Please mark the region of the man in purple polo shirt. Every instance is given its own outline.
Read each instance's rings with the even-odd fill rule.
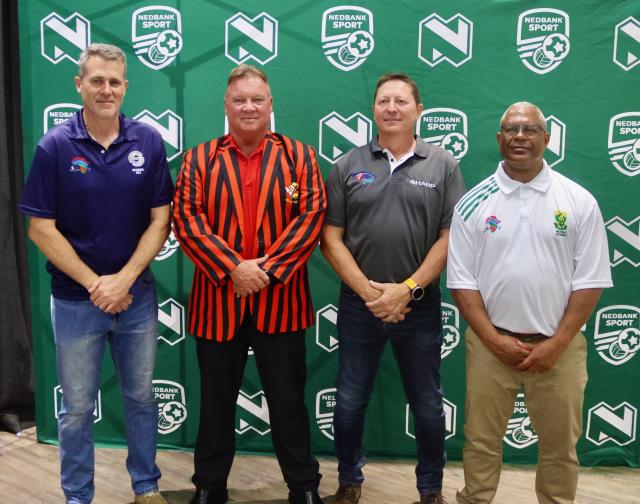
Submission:
[[[118,47],[102,44],[92,44],[82,52],[75,82],[83,103],[82,110],[65,123],[50,130],[38,143],[19,209],[30,216],[29,236],[48,259],[47,269],[52,275],[51,315],[56,347],[58,375],[63,394],[59,423],[61,485],[68,503],[90,503],[94,496],[93,412],[100,382],[100,372],[105,344],[109,343],[124,400],[128,449],[127,468],[131,477],[136,503],[167,504],[158,491],[159,469],[155,463],[158,410],[151,390],[157,338],[157,303],[153,277],[149,265],[162,246],[169,233],[170,204],[173,188],[161,136],[151,127],[126,118],[119,112],[127,88],[125,55]]]

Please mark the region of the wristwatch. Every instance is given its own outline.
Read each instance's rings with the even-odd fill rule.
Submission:
[[[420,286],[411,278],[407,278],[404,282],[410,289],[411,293],[411,298],[415,301],[421,300],[424,295],[424,289]]]

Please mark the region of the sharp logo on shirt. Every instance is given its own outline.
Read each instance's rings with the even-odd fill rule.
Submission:
[[[155,258],[156,261],[162,261],[172,256],[176,251],[179,247],[179,243],[175,237],[173,229],[172,229],[164,244],[162,248],[158,254]]]
[[[640,174],[640,112],[627,112],[615,115],[610,120],[608,138],[609,157],[614,167],[621,173],[628,176],[635,176]]]
[[[158,319],[159,323],[158,328],[158,339],[172,346],[174,346],[185,338],[185,308],[171,297],[158,305]]]
[[[514,406],[514,410],[512,415],[508,422],[506,433],[503,439],[507,444],[517,449],[523,449],[534,444],[539,440],[529,416],[525,401],[524,393],[520,391],[517,395]]]
[[[165,148],[167,155],[167,161],[171,161],[181,154],[183,150],[183,119],[169,108],[157,116],[150,111],[146,109],[133,117],[133,119],[151,126],[160,134],[164,142]]]
[[[69,167],[69,172],[77,172],[83,174],[85,174],[91,171],[91,168],[87,159],[81,156],[76,156],[72,158],[70,169]]]
[[[327,352],[332,352],[338,348],[337,329],[337,324],[338,308],[331,304],[329,304],[316,312],[316,344],[321,348]]]
[[[267,435],[270,431],[270,423],[269,412],[266,397],[263,391],[250,395],[240,389],[237,401],[235,432],[240,435],[253,431],[262,436]]]
[[[175,431],[186,421],[188,413],[184,386],[179,383],[167,380],[153,380],[152,387],[154,398],[158,405],[158,433],[165,435]]]
[[[613,268],[625,262],[635,267],[640,266],[640,216],[628,222],[618,216],[615,216],[604,224],[609,233],[608,237],[608,241],[610,253],[610,263]]]
[[[251,59],[263,65],[275,58],[278,53],[278,21],[264,11],[252,19],[243,13],[239,12],[226,20],[225,25],[225,56],[240,65]]]
[[[319,124],[319,152],[322,157],[330,163],[334,163],[347,152],[354,148],[363,146],[370,142],[372,134],[372,124],[371,120],[358,111],[346,118],[334,111],[320,119]]]
[[[544,154],[545,159],[551,168],[564,160],[565,149],[566,127],[564,123],[554,116],[552,115],[545,118],[548,133],[550,138]]]
[[[637,306],[625,305],[615,305],[603,308],[597,311],[594,338],[595,348],[602,359],[611,364],[617,366],[625,363],[635,356],[640,349],[640,310]]]
[[[289,203],[295,204],[299,203],[299,184],[296,182],[294,182],[290,185],[284,188],[287,195],[286,201]]]
[[[549,8],[538,8],[525,11],[518,17],[517,42],[517,49],[521,60],[528,69],[538,74],[546,74],[557,68],[567,56],[570,50],[570,20],[568,14],[561,10]]]
[[[490,231],[491,233],[495,233],[499,228],[500,230],[500,224],[502,221],[497,218],[497,217],[493,215],[488,217],[485,220],[485,232]]]
[[[435,188],[436,186],[437,185],[430,182],[420,180],[410,179],[409,178],[409,183],[412,185],[425,187],[430,188]]]
[[[322,17],[322,31],[321,36],[322,48],[329,62],[338,69],[345,71],[353,70],[363,64],[374,49],[374,36],[373,15],[370,10],[355,6],[338,6],[325,10]]]
[[[41,55],[52,63],[57,64],[66,58],[77,64],[80,53],[90,44],[91,35],[90,30],[90,22],[84,17],[76,12],[65,18],[54,12],[51,13],[40,21],[41,41]]]
[[[326,388],[328,389],[321,390],[316,394],[315,409],[316,423],[320,431],[324,436],[333,441],[334,439],[334,430],[333,425],[334,411],[336,403],[337,392],[337,388]]]
[[[180,12],[174,8],[160,5],[153,5],[135,10],[132,15],[132,36],[133,50],[140,62],[154,70],[159,70],[171,64],[183,48],[181,17]]]
[[[423,111],[418,119],[416,123],[416,134],[424,140],[429,143],[443,148],[454,156],[458,160],[462,159],[468,151],[468,120],[466,114],[459,110],[451,108],[432,108]]]
[[[43,114],[43,134],[53,127],[63,123],[74,116],[83,106],[70,103],[56,103],[45,108]]]
[[[443,329],[443,339],[441,347],[441,358],[444,358],[451,354],[458,345],[460,341],[460,318],[458,308],[454,305],[442,302],[441,305],[441,313]]]
[[[598,446],[608,442],[621,446],[625,446],[635,441],[636,437],[637,415],[637,408],[625,401],[614,407],[604,402],[599,403],[588,410],[586,437],[590,442]]]
[[[428,65],[433,67],[445,61],[457,67],[468,61],[472,58],[473,35],[473,23],[463,15],[459,13],[446,20],[437,14],[433,13],[419,22],[418,45],[418,57]]]
[[[616,25],[614,39],[613,62],[625,71],[629,71],[640,63],[640,21],[631,16]]]
[[[567,233],[567,224],[568,212],[559,210],[556,210],[554,214],[554,223],[555,232],[556,236],[566,237]]]
[[[54,389],[53,393],[54,397],[54,415],[57,420],[62,411],[62,406],[63,390],[61,386],[57,385]],[[94,418],[94,424],[99,422],[102,418],[101,411],[101,392],[102,391],[98,390],[98,396],[94,404],[93,416]]]
[[[138,175],[144,172],[144,168],[142,167],[145,161],[143,154],[137,150],[129,152],[128,159],[129,162],[133,167],[131,171],[137,175]]]
[[[443,407],[445,415],[445,440],[456,435],[457,406],[443,397]],[[409,403],[405,405],[405,434],[415,440],[415,429],[414,418],[411,412]]]

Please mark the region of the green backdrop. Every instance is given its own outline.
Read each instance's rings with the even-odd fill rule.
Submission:
[[[223,104],[226,75],[240,61],[262,66],[270,77],[274,100],[274,129],[315,146],[325,177],[336,159],[350,148],[366,143],[375,132],[371,113],[372,91],[379,74],[397,70],[411,74],[421,88],[425,110],[417,125],[418,134],[457,156],[469,188],[493,172],[500,157],[495,140],[499,117],[510,103],[524,99],[535,103],[545,112],[552,138],[546,157],[550,164],[589,189],[599,201],[606,222],[615,288],[606,290],[585,329],[589,342],[589,381],[585,397],[584,434],[577,447],[583,465],[640,465],[640,442],[636,439],[640,354],[640,219],[638,201],[640,165],[640,1],[584,0],[538,2],[493,0],[369,1],[350,6],[324,0],[290,2],[179,0],[163,1],[26,0],[20,2],[21,60],[25,160],[29,160],[42,133],[75,112],[80,101],[73,84],[78,54],[90,41],[116,44],[127,52],[129,88],[122,111],[154,126],[163,134],[174,180],[185,149],[226,131]],[[154,384],[160,407],[159,442],[162,447],[192,448],[197,431],[199,399],[198,374],[193,341],[185,332],[186,306],[193,267],[171,236],[152,266],[159,282],[159,351]],[[338,341],[335,328],[338,281],[317,250],[309,264],[318,323],[307,332],[309,378],[307,400],[312,422],[313,450],[319,454],[332,454],[332,421]],[[49,280],[42,257],[32,246],[30,258],[37,393],[38,440],[56,442],[56,416],[60,399],[49,314]],[[407,457],[414,455],[413,429],[393,356],[385,353],[367,419],[366,444],[369,455]],[[447,451],[451,460],[462,458],[465,378],[464,323],[443,286],[443,319],[445,326],[442,369],[447,411]],[[251,358],[238,402],[236,427],[238,449],[253,452],[271,452],[268,408]],[[111,362],[106,356],[94,431],[100,444],[123,444],[122,405]],[[519,397],[503,443],[506,462],[535,462],[537,438],[527,416],[525,398]]]

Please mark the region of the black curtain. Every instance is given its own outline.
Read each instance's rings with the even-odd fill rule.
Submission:
[[[24,217],[18,215],[17,208],[24,178],[22,146],[19,65],[18,0],[1,0],[0,5],[0,118],[0,232],[0,429],[16,432],[34,420],[34,390],[27,255]]]

